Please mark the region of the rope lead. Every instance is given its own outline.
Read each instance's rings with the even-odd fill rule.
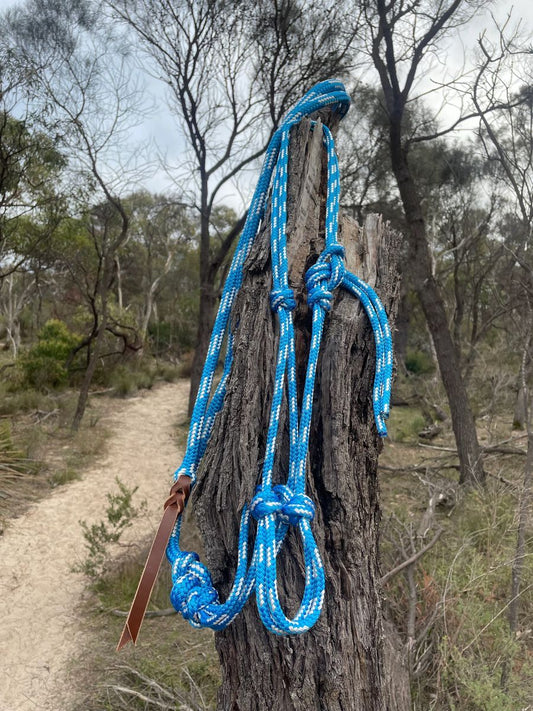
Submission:
[[[195,553],[182,551],[179,546],[181,515],[177,520],[167,548],[167,556],[172,566],[171,604],[194,626],[223,629],[234,620],[254,590],[261,620],[270,631],[280,635],[301,633],[310,629],[319,618],[324,598],[324,568],[311,527],[316,505],[305,493],[305,476],[316,369],[325,318],[337,287],[343,287],[360,300],[372,325],[376,346],[376,369],[373,390],[373,405],[378,434],[386,435],[385,421],[389,411],[392,364],[391,336],[384,308],[372,288],[344,268],[344,248],[337,241],[339,201],[339,172],[333,137],[326,126],[322,127],[328,162],[325,249],[305,276],[309,305],[312,309],[312,335],[302,405],[298,407],[296,384],[296,363],[293,322],[290,311],[297,305],[289,285],[286,242],[288,154],[290,129],[303,118],[329,105],[343,117],[349,106],[349,98],[341,82],[324,81],[316,85],[292,109],[270,142],[246,222],[230,268],[213,330],[191,422],[185,457],[175,476],[187,475],[194,484],[198,467],[210,437],[215,417],[222,406],[232,361],[233,339],[228,327],[231,309],[243,278],[243,268],[264,213],[268,191],[273,177],[271,244],[273,282],[270,303],[279,320],[279,345],[261,485],[249,506],[244,507],[241,519],[237,569],[233,587],[225,602],[220,601],[208,571]],[[287,618],[280,604],[276,582],[276,560],[289,526],[297,528],[302,539],[305,565],[305,587],[299,610],[292,619]],[[289,472],[287,484],[272,486],[272,477],[280,414],[285,386],[287,380],[290,436]],[[223,376],[211,397],[214,374],[226,335],[228,346]],[[248,553],[248,535],[250,515],[257,521],[257,533],[250,562]]]

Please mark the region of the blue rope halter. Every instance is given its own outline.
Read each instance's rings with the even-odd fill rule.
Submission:
[[[181,515],[176,523],[167,548],[167,556],[172,566],[173,587],[171,593],[172,604],[193,626],[223,629],[234,620],[254,590],[261,620],[269,630],[280,635],[301,633],[310,629],[319,618],[324,598],[324,568],[311,527],[316,505],[305,493],[305,476],[316,369],[326,312],[330,309],[335,289],[341,285],[360,300],[372,325],[376,346],[376,367],[373,391],[373,407],[378,433],[386,436],[385,420],[389,411],[392,364],[392,341],[385,311],[373,289],[344,268],[344,248],[337,241],[339,198],[339,173],[333,138],[328,128],[322,125],[328,165],[325,248],[305,276],[308,304],[312,309],[312,334],[301,409],[297,400],[295,340],[291,312],[296,306],[293,292],[289,287],[286,241],[288,153],[290,129],[304,117],[328,105],[343,117],[349,106],[349,98],[341,82],[324,81],[316,85],[292,109],[270,142],[246,222],[229,271],[214,326],[191,422],[185,457],[175,476],[188,475],[194,485],[198,468],[210,437],[216,415],[222,406],[232,362],[233,337],[228,327],[231,309],[243,278],[243,268],[262,219],[273,172],[271,228],[271,251],[273,282],[270,303],[279,320],[279,344],[272,401],[261,484],[251,502],[242,511],[238,548],[238,559],[234,585],[225,602],[220,601],[208,571],[196,553],[182,551],[179,546]],[[299,610],[291,620],[286,616],[280,604],[276,582],[276,561],[289,526],[297,527],[302,539],[305,565],[305,587]],[[289,471],[286,485],[272,485],[275,452],[285,379],[287,383],[290,434]],[[211,397],[212,384],[222,345],[226,335],[228,343],[223,376]],[[248,535],[251,515],[258,523],[252,558],[249,562]]]

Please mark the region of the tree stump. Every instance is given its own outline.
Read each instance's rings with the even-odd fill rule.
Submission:
[[[409,708],[408,683],[401,667],[398,671],[398,688],[390,694],[390,664],[384,665],[383,623],[379,584],[378,541],[379,508],[377,462],[382,445],[375,428],[372,406],[375,348],[371,326],[360,303],[340,288],[327,318],[317,376],[310,443],[307,492],[318,508],[312,525],[326,569],[326,595],[322,615],[310,633],[289,637],[275,636],[263,627],[253,598],[228,629],[214,634],[223,672],[218,708],[225,711],[319,711],[378,711]],[[277,323],[268,301],[272,289],[268,215],[246,264],[243,285],[233,309],[234,359],[225,399],[198,474],[193,503],[215,585],[223,600],[231,587],[236,567],[239,524],[243,505],[250,502],[260,479],[273,385],[277,347]],[[291,283],[298,305],[294,312],[299,376],[304,381],[312,315],[305,302],[304,273],[324,248],[325,166],[320,125],[313,132],[308,119],[292,130],[289,170],[287,239]],[[339,240],[346,248],[346,266],[376,288],[390,317],[395,313],[398,296],[397,259],[399,238],[376,216],[369,216],[362,230],[353,220],[342,219]],[[300,543],[291,526],[278,560],[278,584],[285,611],[293,616],[303,592],[304,572]],[[280,421],[280,440],[274,483],[287,481],[288,420],[286,409]]]

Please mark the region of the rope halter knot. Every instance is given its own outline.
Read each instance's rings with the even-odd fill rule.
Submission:
[[[186,619],[199,626],[203,626],[211,617],[206,609],[210,604],[219,602],[217,590],[212,586],[211,578],[208,570],[200,561],[197,553],[187,553],[186,555],[177,557],[174,563],[172,572],[174,581],[170,596],[171,603],[182,615]]]
[[[345,273],[344,257],[345,253],[344,247],[340,243],[336,243],[327,246],[319,256],[315,264],[308,269],[305,275],[305,279],[308,296],[307,302],[311,307],[316,304],[326,311],[330,310],[334,292],[338,287],[342,285]]]
[[[242,508],[236,573],[233,586],[224,601],[219,600],[208,571],[198,558],[179,547],[180,517],[175,524],[166,553],[173,566],[172,604],[192,625],[223,629],[235,619],[253,592],[261,619],[269,630],[276,634],[299,634],[310,629],[318,619],[324,601],[325,579],[324,568],[311,523],[315,514],[315,504],[304,492],[317,366],[326,312],[330,310],[335,290],[341,286],[362,302],[376,335],[376,373],[373,402],[379,434],[385,434],[384,418],[388,410],[392,364],[390,333],[383,308],[373,290],[345,269],[343,248],[337,240],[340,185],[333,135],[322,123],[322,142],[327,154],[327,189],[325,223],[325,249],[305,275],[308,303],[312,310],[312,329],[303,395],[298,401],[295,326],[290,312],[296,308],[295,295],[290,287],[287,253],[287,216],[290,128],[304,118],[328,106],[342,116],[348,110],[349,98],[341,82],[326,81],[316,85],[292,109],[271,139],[245,224],[228,273],[215,322],[192,416],[184,463],[176,473],[190,477],[192,485],[212,433],[216,415],[221,410],[230,376],[233,355],[232,308],[243,281],[244,267],[266,211],[267,196],[272,187],[270,223],[272,282],[270,305],[279,322],[279,342],[260,488],[250,503]],[[299,609],[291,619],[286,616],[278,596],[277,558],[290,525],[298,528],[305,565],[305,584]],[[290,434],[288,483],[273,486],[279,430],[285,400],[287,405]],[[224,342],[228,345],[223,375],[215,387],[215,376]],[[255,538],[249,534],[251,517],[257,521]]]
[[[277,312],[281,309],[288,311],[293,311],[296,307],[296,302],[293,290],[289,288],[281,288],[279,289],[272,289],[270,296],[270,303],[272,311]]]
[[[296,495],[288,485],[277,485],[272,488],[260,489],[253,499],[250,506],[250,514],[259,522],[264,518],[273,514],[278,516],[283,523],[289,523],[290,525],[297,526],[301,519],[305,519],[309,521],[313,520],[315,513],[315,504],[309,497],[302,493]]]

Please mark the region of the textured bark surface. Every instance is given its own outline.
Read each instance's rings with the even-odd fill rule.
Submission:
[[[372,329],[360,304],[350,295],[339,290],[326,323],[318,371],[311,436],[307,492],[318,505],[313,527],[326,568],[326,599],[320,620],[309,633],[294,637],[278,637],[264,630],[253,598],[230,628],[215,635],[223,670],[218,709],[246,711],[278,709],[285,711],[376,711],[409,709],[407,680],[401,666],[391,661],[385,666],[378,563],[378,529],[379,515],[377,459],[381,446],[374,424],[371,401],[375,352]],[[235,356],[226,398],[201,466],[193,500],[214,582],[224,598],[231,586],[235,572],[238,529],[242,506],[251,500],[260,477],[274,373],[277,344],[276,320],[268,305],[271,285],[269,231],[266,223],[247,262],[244,283],[234,309]],[[325,189],[321,130],[310,131],[308,120],[293,130],[289,171],[288,237],[291,286],[295,289],[298,303],[295,319],[300,370],[304,369],[310,332],[310,315],[304,300],[303,274],[322,250]],[[394,312],[398,295],[396,264],[398,239],[373,215],[362,230],[352,221],[343,220],[340,238],[347,250],[347,267],[376,287],[389,314]],[[303,590],[303,565],[299,539],[292,529],[279,556],[278,583],[287,614],[294,613]],[[287,420],[283,413],[276,479],[285,482],[287,465]],[[392,676],[399,688],[390,690]]]

